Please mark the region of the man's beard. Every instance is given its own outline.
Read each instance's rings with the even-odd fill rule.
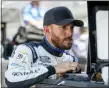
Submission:
[[[71,41],[72,41],[72,36],[70,37],[64,38],[63,40],[61,39],[57,36],[56,37],[54,33],[52,33],[52,35],[51,40],[55,47],[60,49],[67,50],[71,48],[72,47],[72,43],[70,43],[67,47],[64,43],[64,41],[68,40]]]

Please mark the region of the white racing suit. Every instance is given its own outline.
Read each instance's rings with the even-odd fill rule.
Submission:
[[[34,42],[35,43],[26,43],[18,46],[13,52],[9,61],[8,68],[6,72],[5,73],[5,82],[8,87],[13,87],[13,88],[17,87],[21,88],[22,87],[29,87],[42,81],[46,78],[50,78],[54,79],[56,78],[55,75],[55,70],[53,66],[58,64],[59,63],[63,61],[69,60],[73,62],[74,61],[78,62],[78,59],[75,57],[67,54],[65,51],[57,49],[51,46],[46,39],[45,37],[42,42],[38,44]]]

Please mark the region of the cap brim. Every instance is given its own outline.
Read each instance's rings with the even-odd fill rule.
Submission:
[[[63,26],[67,24],[72,23],[76,26],[81,27],[84,25],[84,22],[80,20],[67,19],[64,20],[60,22],[54,24]]]
[[[73,22],[75,26],[79,26],[80,27],[84,26],[84,22],[80,20],[74,20]]]

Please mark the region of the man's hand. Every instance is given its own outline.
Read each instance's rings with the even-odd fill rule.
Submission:
[[[54,66],[55,70],[56,70],[56,74],[58,74],[65,73],[69,71],[75,71],[78,66],[78,63],[76,62],[64,61],[64,62],[57,64],[59,65]]]

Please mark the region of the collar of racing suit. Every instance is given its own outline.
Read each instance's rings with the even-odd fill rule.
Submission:
[[[55,56],[61,57],[63,54],[64,52],[65,51],[58,48],[53,47],[47,40],[45,36],[43,40],[41,43],[40,43],[46,51]]]

